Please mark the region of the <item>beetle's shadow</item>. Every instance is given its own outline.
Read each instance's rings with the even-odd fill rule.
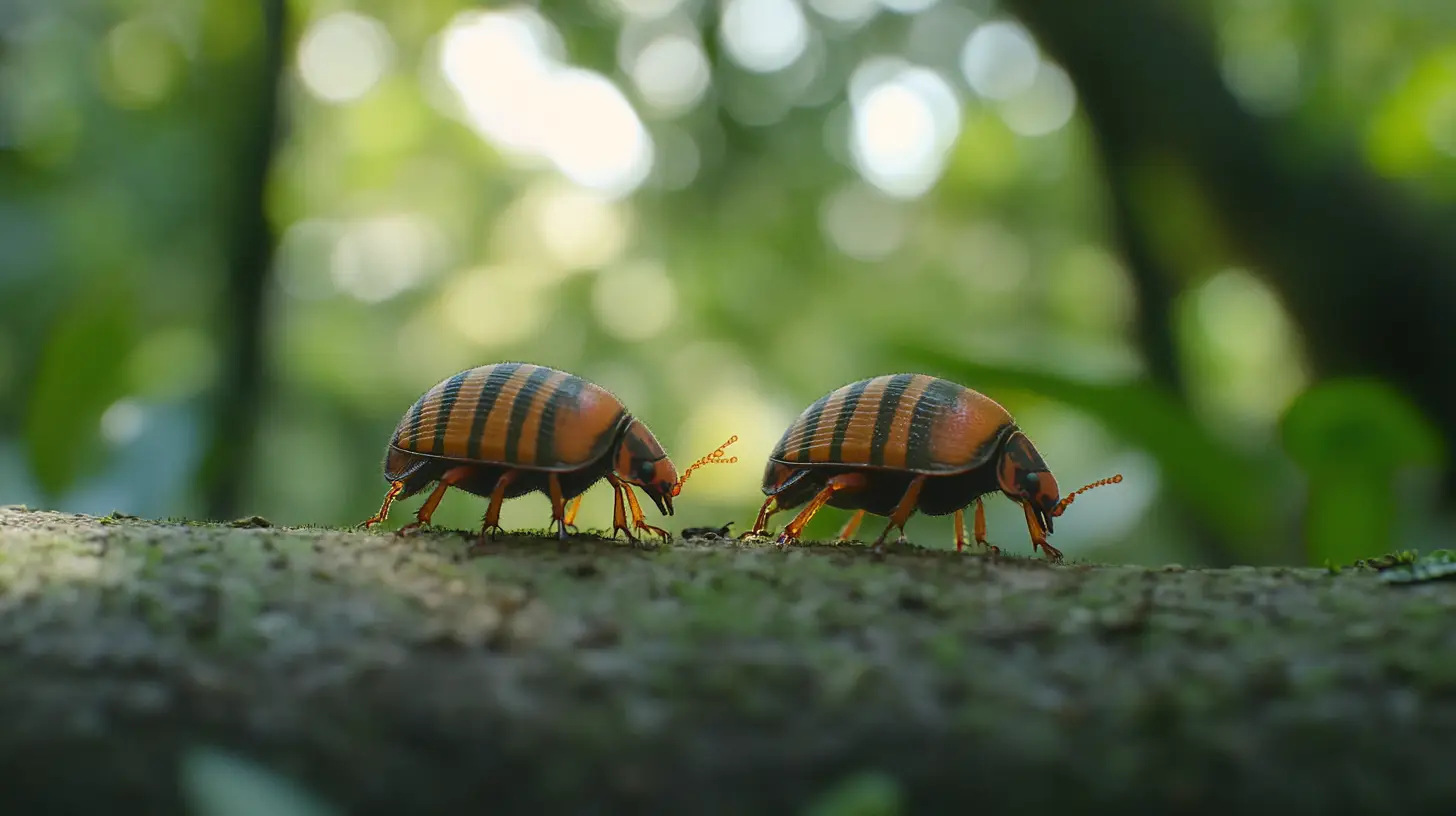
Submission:
[[[421,547],[458,562],[504,554],[516,554],[532,550],[567,555],[603,555],[615,552],[649,552],[670,547],[675,542],[663,542],[657,537],[646,537],[635,543],[625,540],[619,535],[614,539],[604,531],[587,529],[568,533],[564,539],[558,538],[554,528],[516,529],[481,538],[479,529],[432,528],[408,533],[406,538]]]

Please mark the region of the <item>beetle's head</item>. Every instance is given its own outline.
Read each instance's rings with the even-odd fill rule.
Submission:
[[[1003,493],[1019,504],[1029,504],[1046,534],[1053,533],[1053,519],[1056,514],[1060,500],[1059,488],[1055,478],[1037,450],[1025,434],[1018,430],[1013,432],[1007,439],[1003,448],[997,472],[999,485]]]
[[[645,425],[634,418],[630,422],[616,453],[613,469],[618,478],[627,483],[641,488],[654,502],[663,515],[673,515],[672,501],[674,488],[678,481],[677,471],[658,441]]]

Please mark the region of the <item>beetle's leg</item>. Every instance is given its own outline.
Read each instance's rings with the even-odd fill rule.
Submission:
[[[1040,547],[1048,560],[1058,562],[1062,561],[1062,553],[1057,549],[1048,543],[1034,514],[1032,506],[1028,501],[1022,503],[1033,544],[1033,551]]]
[[[955,543],[957,552],[962,552],[966,543],[964,515],[964,509],[957,509],[954,514]]]
[[[609,474],[608,479],[614,491],[613,538],[619,530],[623,533],[629,542],[636,543],[636,539],[627,525],[624,501],[622,495],[622,485],[617,479]]]
[[[483,546],[488,536],[494,542],[496,533],[504,532],[499,524],[499,514],[504,501],[504,495],[508,487],[514,480],[518,471],[514,470],[507,470],[499,478],[492,492],[489,505],[475,547]]]
[[[753,528],[740,536],[741,540],[756,538],[765,535],[769,518],[780,510],[775,497],[771,496],[766,499],[761,507]]]
[[[865,515],[865,510],[860,509],[847,521],[841,529],[836,539],[843,542],[850,541],[857,531]]]
[[[631,487],[623,483],[622,488],[632,513],[634,528],[647,531],[661,536],[665,542],[671,541],[672,535],[668,530],[650,525],[645,520],[645,515],[637,501]]]
[[[558,476],[555,472],[548,474],[548,487],[552,508],[552,517],[557,526],[557,536],[559,540],[566,540],[566,525],[564,507],[564,502]]]
[[[628,485],[622,484],[622,480],[611,474],[607,474],[607,480],[612,486],[613,499],[612,508],[612,537],[616,538],[617,530],[622,530],[622,534],[634,546],[644,546],[637,536],[632,535],[632,527],[628,527],[628,512],[622,500],[622,494],[627,493],[629,498],[633,496],[628,491]]]
[[[579,494],[567,504],[563,521],[564,527],[569,528],[574,533],[578,531],[574,521],[583,500],[585,494]]]
[[[922,475],[915,477],[907,488],[899,503],[892,512],[888,523],[874,544],[874,551],[883,552],[884,540],[891,529],[898,529],[900,533],[897,544],[905,542],[904,526],[915,511],[919,496],[926,477]]]
[[[416,521],[404,526],[397,531],[396,535],[402,535],[429,524],[433,514],[448,488],[470,474],[473,469],[469,466],[458,466],[442,474],[437,485],[425,502],[416,513]]]
[[[986,524],[984,506],[982,499],[978,498],[975,503],[976,507],[974,525],[974,538],[976,542],[984,547],[993,555],[1000,555],[999,547],[989,544],[986,537]]]
[[[837,475],[829,479],[819,493],[795,517],[778,536],[777,543],[780,547],[798,541],[803,529],[814,515],[836,492],[861,489],[867,485],[867,478],[861,473],[852,472]]]
[[[361,528],[368,528],[380,523],[387,519],[389,509],[397,497],[402,491],[405,485],[404,480],[398,480],[391,483],[390,488],[385,497],[378,513],[358,525]]]

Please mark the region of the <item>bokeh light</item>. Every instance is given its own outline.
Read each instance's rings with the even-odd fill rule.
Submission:
[[[924,194],[938,179],[944,167],[947,153],[959,132],[960,103],[947,82],[938,74],[928,69],[889,59],[876,59],[862,64],[851,79],[851,95],[854,111],[851,151],[858,169],[866,180],[888,193],[901,198],[913,198]]]
[[[639,342],[654,339],[669,326],[675,317],[678,304],[675,284],[661,263],[643,259],[616,264],[598,273],[592,292],[592,303],[597,321],[611,334],[622,341]]]
[[[447,26],[440,51],[440,69],[458,95],[466,119],[480,134],[505,152],[525,159],[544,158],[575,183],[616,196],[628,195],[646,179],[653,162],[653,143],[631,105],[614,82],[596,72],[560,63],[553,53],[559,50],[559,32],[534,10],[515,8],[504,12],[462,12]]]
[[[726,0],[721,15],[720,30],[725,49],[735,62],[747,70],[759,73],[771,73],[787,68],[804,52],[809,40],[809,28],[807,20],[796,0]]]
[[[333,103],[349,102],[360,98],[370,91],[390,69],[393,59],[393,43],[388,31],[378,20],[356,12],[340,11],[326,16],[312,23],[301,38],[298,51],[298,69],[305,87],[322,101]]]
[[[155,106],[169,97],[179,82],[184,68],[184,56],[180,45],[164,22],[158,18],[140,17],[123,21],[107,32],[104,41],[104,88],[112,102],[122,107],[139,109]]]
[[[1007,100],[1027,91],[1035,81],[1039,65],[1039,51],[1030,34],[1018,23],[1004,20],[985,23],[975,28],[966,41],[961,54],[961,68],[970,87],[980,96],[994,100]]]
[[[386,300],[418,285],[439,266],[443,259],[443,240],[437,228],[424,216],[417,214],[398,214],[362,219],[346,226],[336,240],[330,259],[332,280],[338,291],[362,301],[374,303]]]
[[[630,71],[638,92],[648,104],[665,114],[679,114],[691,109],[702,99],[709,86],[710,73],[702,48],[694,38],[678,33],[667,33],[649,42],[633,60]]]

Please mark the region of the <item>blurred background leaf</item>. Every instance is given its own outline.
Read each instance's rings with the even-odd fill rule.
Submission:
[[[126,433],[131,420],[125,408],[107,411],[126,391],[125,362],[135,342],[134,312],[128,299],[114,294],[115,287],[102,282],[94,294],[84,295],[58,319],[39,359],[39,373],[29,399],[25,439],[35,477],[41,489],[56,495],[72,487],[83,472],[101,467],[108,442]]]
[[[1343,564],[1397,548],[1398,516],[1411,505],[1410,498],[1429,503],[1436,492],[1429,487],[1443,462],[1439,433],[1402,394],[1378,381],[1345,379],[1320,382],[1299,396],[1285,414],[1282,425],[1284,445],[1308,478],[1308,502],[1304,512],[1307,555],[1312,560]],[[1408,485],[1420,489],[1414,497],[1396,494]],[[1397,479],[1405,470],[1413,470],[1417,478],[1403,481]]]

